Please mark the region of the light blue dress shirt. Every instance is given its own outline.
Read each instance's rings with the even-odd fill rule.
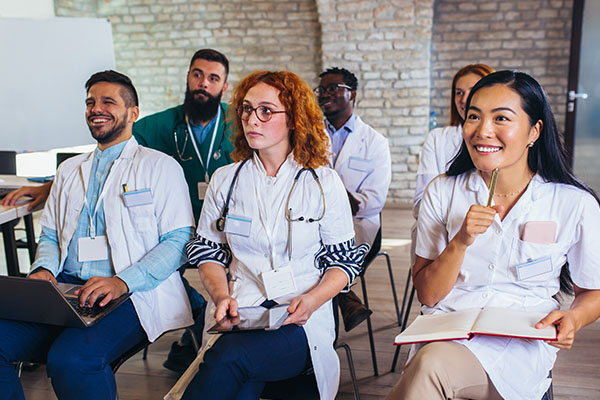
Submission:
[[[82,262],[78,261],[78,239],[90,236],[90,220],[89,215],[93,213],[113,163],[120,155],[127,141],[107,148],[103,151],[97,148],[94,152],[93,159],[86,196],[89,209],[84,206],[80,214],[77,227],[68,247],[67,256],[62,270],[70,275],[86,281],[94,276],[107,277],[115,276],[109,250],[109,256],[107,260],[90,261]],[[158,245],[138,262],[116,275],[129,286],[130,293],[137,290],[148,290],[155,287],[186,261],[183,257],[183,247],[192,234],[192,227],[183,227],[160,236]],[[38,247],[38,253],[35,261],[32,266],[32,271],[39,267],[47,269],[57,276],[60,265],[60,249],[56,230],[43,226]],[[102,199],[94,219],[97,236],[106,235],[105,218]]]
[[[346,122],[340,129],[336,130],[334,126],[325,118],[325,124],[331,140],[331,150],[333,154],[333,163],[335,164],[337,157],[350,133],[354,131],[356,117],[353,113]]]

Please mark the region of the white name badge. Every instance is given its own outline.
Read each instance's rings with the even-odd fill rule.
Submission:
[[[541,259],[536,260],[525,263],[516,267],[518,280],[524,280],[540,275],[551,272],[552,270],[552,262],[551,257],[546,257]]]
[[[224,232],[239,235],[244,237],[248,237],[250,235],[251,229],[252,220],[248,218],[239,216],[229,215],[226,218],[224,228]]]
[[[205,198],[208,187],[208,183],[206,182],[198,182],[197,186],[198,190],[198,199],[200,200],[204,200]]]
[[[133,207],[145,205],[152,204],[153,200],[151,190],[149,189],[144,189],[135,191],[127,192],[123,192],[124,201],[127,207]]]
[[[296,287],[292,269],[291,266],[284,266],[276,269],[264,272],[261,275],[265,289],[266,289],[268,299],[273,300],[279,297],[292,293],[296,291]]]
[[[369,160],[357,157],[350,157],[348,163],[348,168],[351,169],[364,172],[367,172],[371,170],[371,161]]]
[[[96,236],[95,238],[87,237],[83,237],[78,239],[78,261],[81,262],[108,260],[108,245],[106,236]]]

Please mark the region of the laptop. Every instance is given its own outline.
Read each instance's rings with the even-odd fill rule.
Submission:
[[[0,276],[0,318],[68,327],[85,328],[95,324],[129,298],[130,293],[125,294],[110,302],[103,307],[98,306],[99,300],[93,307],[79,307],[78,298],[74,293],[81,285],[58,283],[58,288],[50,281],[17,277]]]

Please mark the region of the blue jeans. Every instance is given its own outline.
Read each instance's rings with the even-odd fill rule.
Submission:
[[[291,324],[274,331],[253,331],[225,334],[217,340],[214,346],[205,353],[204,362],[200,365],[199,370],[185,391],[182,400],[201,399],[216,399],[227,400],[258,399],[266,382],[287,379],[301,374],[310,364],[310,356],[306,335],[303,327]]]
[[[47,363],[47,372],[57,397],[62,400],[78,399],[95,400],[114,400],[117,396],[116,384],[110,363],[147,337],[141,326],[131,300],[128,300],[93,326],[86,328],[66,328],[42,324],[5,320],[0,320],[0,400],[18,400],[25,399],[21,384],[13,364],[16,361],[38,361]],[[56,278],[60,282],[83,284],[81,280],[62,273]]]

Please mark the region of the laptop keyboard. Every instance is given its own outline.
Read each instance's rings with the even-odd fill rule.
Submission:
[[[12,191],[14,190],[14,188],[0,187],[0,198],[2,198]]]
[[[91,318],[95,317],[101,313],[106,309],[108,305],[101,308],[98,304],[98,300],[95,305],[91,307],[80,307],[78,298],[70,298],[70,297],[66,299],[80,316],[85,317]]]

